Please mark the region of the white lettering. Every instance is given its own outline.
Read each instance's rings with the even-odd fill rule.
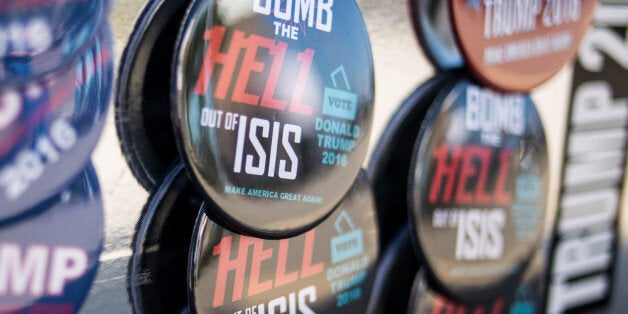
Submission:
[[[535,31],[536,25],[536,18],[541,9],[541,0],[484,0],[485,12],[484,35],[485,39],[496,38],[527,32]]]
[[[554,260],[548,298],[548,313],[561,313],[568,309],[603,299],[609,288],[609,279],[607,274],[602,274],[590,276],[576,280],[570,280],[589,274],[608,269],[612,260],[611,247],[614,237],[612,231],[608,230],[604,232],[572,238],[559,242],[554,252]]]
[[[235,173],[240,173],[242,164],[244,145],[246,130],[247,120],[247,116],[240,116],[240,121],[239,125],[237,138],[235,155],[234,170]],[[226,123],[226,128],[230,129],[229,124],[230,119],[227,119]],[[227,115],[228,118],[232,115]],[[235,116],[233,120],[235,123]]]
[[[37,297],[46,295],[57,296],[62,294],[68,281],[81,277],[88,270],[88,257],[86,252],[80,248],[69,247],[49,248],[43,245],[32,245],[25,249],[16,244],[1,244],[0,249],[0,296],[7,295],[20,297],[27,295]]]
[[[253,165],[254,161],[254,156],[247,153],[246,160],[246,164],[245,169],[246,173],[259,176],[263,175],[265,171],[266,159],[267,158],[266,153],[262,145],[257,137],[257,129],[260,128],[262,129],[262,135],[264,138],[268,138],[270,125],[268,120],[253,118],[251,121],[251,126],[249,132],[249,139],[259,158],[258,164],[257,166]]]
[[[26,250],[24,258],[22,260],[22,248],[16,244],[5,244],[0,247],[0,295],[7,295],[22,296],[28,294],[37,297],[44,295],[46,270],[49,251],[47,247],[39,245],[33,245]]]
[[[253,9],[254,12],[265,15],[270,15],[272,7],[271,4],[271,0],[254,0],[253,3],[254,4]]]
[[[467,109],[465,119],[466,126],[469,131],[480,131],[488,133],[499,133],[506,132],[510,134],[521,136],[525,130],[525,100],[523,95],[505,95],[499,94],[487,89],[482,89],[471,84],[467,89]]]
[[[297,178],[298,164],[298,157],[295,152],[290,143],[289,138],[291,133],[294,134],[294,143],[300,144],[301,140],[301,127],[295,125],[289,124],[285,124],[284,131],[282,140],[282,144],[289,158],[291,163],[290,170],[287,170],[287,161],[283,159],[279,161],[279,177],[281,178],[293,180]]]
[[[268,312],[269,314],[273,314],[286,313],[287,311],[287,300],[285,296],[284,296],[271,300],[268,304]],[[279,311],[275,310],[279,307]]]
[[[4,129],[11,125],[19,116],[21,112],[22,108],[22,100],[18,92],[12,90],[8,90],[0,96],[0,130]]]
[[[318,0],[317,12],[316,23],[316,28],[323,31],[327,32],[331,32],[332,28],[333,14],[331,8],[333,5],[334,0]]]
[[[628,118],[628,101],[624,99],[614,99],[611,84],[596,79],[580,84],[574,92],[567,149],[563,182],[563,195],[557,231],[558,235],[553,255],[552,275],[548,289],[548,312],[557,313],[602,300],[608,296],[610,285],[610,271],[613,263],[617,216],[624,172],[626,133],[625,122]],[[596,28],[591,30],[585,38],[579,51],[579,62],[588,73],[606,71],[604,64],[605,54],[626,70],[628,66],[628,41],[610,28]],[[626,9],[618,6],[602,6],[598,12],[598,22],[625,26],[626,17],[617,15]],[[610,63],[609,67],[618,68]]]
[[[315,0],[295,0],[295,6],[294,23],[299,23],[307,19],[307,25],[310,27],[314,27],[314,19],[310,17],[314,16]]]
[[[316,287],[312,285],[300,290],[296,293],[291,293],[287,296],[282,296],[268,302],[268,314],[293,314],[297,313],[304,314],[315,314],[315,313],[308,304],[316,303],[317,295]],[[260,304],[259,313],[264,313],[263,308]]]
[[[253,0],[253,11],[260,14],[269,15],[272,13],[275,18],[285,21],[291,21],[297,24],[307,21],[307,27],[314,27],[319,30],[327,32],[332,32],[333,16],[333,12],[332,8],[334,4],[334,0]],[[295,39],[298,38],[298,28],[292,25],[287,25],[291,27],[279,28],[284,23],[274,23],[275,27],[275,34],[279,35],[280,32],[284,37]]]
[[[316,302],[317,298],[317,292],[315,286],[309,286],[299,291],[298,296],[298,308],[301,314],[314,314],[316,313],[308,306],[308,303],[312,303]],[[307,296],[307,301],[306,299]]]
[[[290,21],[292,12],[292,1],[288,0],[290,1],[275,1],[274,8],[274,15],[275,17],[286,21]],[[285,8],[282,12],[281,7],[282,3],[285,3]]]
[[[245,146],[248,142],[253,148],[257,156],[250,154],[246,154],[244,172],[251,175],[274,177],[278,158],[278,177],[284,179],[293,180],[297,178],[298,170],[299,158],[292,145],[301,143],[301,138],[302,130],[300,126],[289,124],[284,125],[282,130],[281,122],[273,122],[271,143],[269,147],[264,146],[258,136],[258,129],[261,129],[261,137],[268,139],[270,135],[270,121],[263,119],[255,118],[251,119],[250,128],[246,137],[247,118],[242,115],[236,142],[236,147],[234,163],[234,173],[240,173],[242,169],[242,165]],[[287,155],[289,160],[279,159],[278,154],[280,133],[281,135],[281,146]],[[270,159],[267,168],[268,150],[269,150]],[[255,162],[256,157],[259,159]]]
[[[506,218],[502,209],[495,209],[491,210],[478,210],[460,211],[458,218],[459,219],[455,255],[457,260],[494,260],[499,258],[503,255],[504,241],[502,230],[505,226],[506,222]]]
[[[624,69],[628,69],[628,38],[623,38],[612,30],[605,28],[594,28],[589,30],[589,34],[583,40],[580,47],[578,56],[581,63],[586,70],[593,72],[601,72],[604,66],[604,53],[621,65]]]
[[[604,124],[621,125],[628,120],[628,99],[623,98],[615,100],[613,98],[613,93],[611,87],[607,82],[601,81],[592,81],[579,85],[574,95],[573,113],[571,121],[574,125],[578,126],[603,123]],[[628,49],[625,54],[628,56]]]
[[[29,19],[12,22],[8,26],[0,27],[0,57],[4,57],[9,53],[15,52],[22,54],[36,55],[48,49],[53,43],[52,29],[47,21],[41,17],[35,17]]]
[[[51,295],[62,295],[66,283],[79,277],[84,274],[88,266],[88,257],[84,250],[77,248],[57,248],[52,255],[51,271],[48,290]]]

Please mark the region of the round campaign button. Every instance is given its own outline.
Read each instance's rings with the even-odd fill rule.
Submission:
[[[468,314],[511,313],[523,313],[527,314],[538,313],[544,313],[544,281],[542,276],[535,276],[529,277],[516,287],[515,291],[508,294],[501,295],[481,302],[465,302],[446,296],[431,288],[429,282],[424,272],[420,272],[416,277],[412,290],[412,294],[407,312],[409,314],[422,314],[429,313],[438,314],[445,313]]]
[[[421,44],[428,58],[440,69],[460,68],[466,65],[481,82],[496,89],[514,92],[528,91],[548,80],[562,68],[574,55],[592,20],[598,1],[565,0],[561,1],[473,0],[410,0],[414,26]]]
[[[133,241],[133,253],[129,262],[128,289],[134,313],[181,313],[188,307],[187,284],[187,269],[190,246],[197,217],[201,211],[201,201],[186,173],[180,162],[169,173],[158,188],[150,197],[142,213]]]
[[[103,208],[97,178],[92,166],[88,165],[86,169],[63,191],[53,198],[50,206],[39,210],[37,215],[19,222],[0,226],[0,313],[77,313],[88,293],[95,277],[103,244]]]
[[[207,0],[193,2],[184,23],[176,56],[172,117],[179,149],[193,180],[212,203],[210,215],[226,222],[243,233],[266,238],[288,237],[304,232],[324,219],[340,201],[351,186],[358,173],[366,154],[371,126],[374,85],[374,75],[370,45],[363,19],[355,1]]]
[[[378,219],[380,223],[380,232],[384,247],[408,221],[407,194],[408,190],[407,185],[410,166],[413,153],[413,146],[407,144],[415,142],[422,122],[429,107],[445,84],[459,76],[459,72],[449,71],[447,72],[439,72],[416,89],[401,105],[389,121],[378,142],[371,156],[367,170],[367,175],[374,190],[375,201],[378,209]]]
[[[0,119],[0,210],[0,222],[22,215],[44,200],[57,194],[86,164],[104,126],[112,82],[112,57],[110,32],[106,30],[94,43],[91,49],[86,51],[76,63],[64,73],[15,87],[0,88],[0,109],[4,115]]]
[[[115,112],[116,128],[122,149],[130,169],[140,184],[149,191],[155,189],[168,172],[170,166],[178,155],[170,117],[170,93],[171,65],[178,31],[189,1],[152,0],[144,9],[136,24],[121,58],[115,100]]]
[[[530,97],[526,94],[503,94],[479,86],[464,78],[443,89],[428,112],[416,143],[409,188],[409,205],[421,255],[436,287],[462,300],[475,300],[502,293],[519,280],[532,254],[542,239],[545,226],[548,184],[548,166],[546,140],[540,118]]]
[[[109,0],[28,0],[3,0],[0,4],[0,64],[0,84],[11,82],[24,82],[38,79],[74,62],[93,41],[98,31],[106,19]]]
[[[362,173],[353,187],[331,216],[318,226],[298,236],[279,240],[267,240],[245,236],[225,230],[213,222],[205,215],[199,217],[192,246],[189,271],[190,303],[192,313],[365,313],[370,296],[379,252],[379,235],[372,193],[365,177]]]
[[[492,87],[508,91],[527,91],[545,82],[560,70],[575,54],[591,22],[599,0],[523,1],[512,0],[490,1],[468,0],[449,0],[454,31],[461,51],[467,61],[467,65],[479,80]]]

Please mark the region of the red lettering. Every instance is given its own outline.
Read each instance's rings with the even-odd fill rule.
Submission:
[[[481,314],[485,313],[485,309],[484,306],[480,305],[478,305],[477,307],[476,305],[474,312],[472,313],[477,314]]]
[[[495,187],[492,192],[486,190],[491,170],[491,162],[493,154],[493,149],[489,147],[475,146],[471,145],[463,148],[456,147],[450,157],[448,145],[442,144],[433,154],[435,161],[434,172],[428,198],[430,203],[436,203],[440,200],[444,203],[454,202],[461,205],[476,204],[502,206],[509,206],[512,201],[512,192],[507,190],[511,169],[511,163],[512,151],[504,150],[499,153],[499,163],[495,181]],[[474,190],[469,189],[470,182],[476,178]]]
[[[457,309],[456,314],[464,314],[466,311],[466,307],[463,303],[462,305],[459,305]]]
[[[76,313],[77,311],[76,307],[72,304],[53,304],[47,303],[49,304],[37,304],[29,306],[27,310],[23,310],[30,314],[35,314],[56,313]],[[12,308],[10,304],[6,308],[11,309]],[[1,305],[0,310],[4,310]],[[11,312],[10,309],[6,311]]]
[[[219,307],[224,304],[227,284],[233,282],[233,292],[232,301],[242,300],[244,284],[248,278],[248,296],[252,296],[295,281],[299,280],[299,270],[286,273],[288,257],[289,239],[280,240],[277,252],[277,266],[274,278],[260,282],[260,277],[262,273],[269,275],[261,269],[272,269],[272,267],[262,266],[263,262],[271,259],[275,255],[275,250],[271,248],[264,249],[265,240],[243,236],[239,236],[238,248],[233,248],[236,252],[232,252],[232,247],[233,236],[225,236],[213,249],[213,256],[219,255],[216,273],[216,281],[213,302],[213,308]],[[324,262],[313,263],[315,243],[315,228],[304,234],[303,258],[301,262],[300,279],[307,278],[324,271]],[[250,246],[253,246],[251,258],[251,268],[247,278],[248,253]],[[233,281],[228,280],[230,271],[234,272]]]
[[[270,48],[274,46],[274,42],[273,40],[255,35],[251,35],[248,39],[246,52],[245,53],[240,72],[236,81],[232,97],[233,101],[251,105],[258,105],[259,96],[245,92],[245,90],[252,71],[260,73],[264,70],[265,63],[254,60],[256,55],[257,55],[258,47],[265,47]]]
[[[275,286],[279,287],[292,282],[296,281],[298,278],[298,271],[294,271],[286,275],[286,267],[288,254],[289,240],[287,239],[283,239],[279,241],[278,256],[277,266],[277,270],[275,278]]]
[[[242,236],[240,237],[238,253],[237,257],[233,260],[230,259],[231,246],[232,242],[232,236],[229,236],[222,238],[220,243],[213,248],[213,255],[219,255],[219,259],[216,280],[216,285],[213,302],[213,308],[223,305],[227,281],[228,272],[232,270],[236,273],[235,274],[232,300],[235,301],[242,298],[243,286],[245,279],[246,265],[248,252],[248,248],[252,243],[248,237]]]
[[[279,76],[286,53],[287,49],[287,43],[283,42],[279,42],[271,48],[269,53],[274,56],[274,59],[270,71],[267,83],[262,97],[261,106],[275,109],[280,110],[285,110],[287,103],[286,101],[275,99],[273,97],[275,91],[279,80]]]
[[[448,203],[451,201],[458,165],[458,161],[460,158],[460,147],[455,147],[451,162],[447,165],[447,161],[449,149],[446,144],[442,144],[433,154],[436,161],[436,165],[430,189],[429,198],[429,203],[436,203],[439,197],[441,190],[441,186],[446,178],[447,182],[442,196],[443,202]]]
[[[432,314],[440,314],[441,310],[444,306],[443,305],[444,300],[441,300],[444,298],[438,297],[434,300],[434,304],[432,310]]]
[[[512,196],[511,191],[506,191],[506,186],[507,186],[511,160],[512,154],[511,150],[505,150],[500,153],[499,159],[499,168],[495,190],[495,199],[496,203],[500,204],[507,205],[512,203]]]
[[[454,314],[453,312],[455,307],[453,303],[444,297],[442,296],[437,296],[434,302],[434,307],[432,310],[432,314],[442,314],[440,313],[449,314]]]
[[[249,281],[248,295],[250,296],[267,291],[271,289],[273,285],[272,279],[261,283],[259,282],[259,278],[261,270],[261,265],[262,261],[267,260],[271,258],[274,250],[270,249],[263,250],[264,241],[260,239],[251,239],[253,242],[253,250],[251,270]]]
[[[195,94],[205,97],[216,65],[221,63],[222,67],[221,73],[215,88],[214,95],[216,99],[225,100],[231,86],[241,50],[245,50],[241,66],[234,85],[231,100],[239,103],[281,110],[286,110],[288,101],[274,98],[274,94],[277,88],[282,68],[288,49],[288,43],[256,35],[250,35],[247,39],[244,32],[235,30],[225,53],[221,53],[226,30],[223,26],[216,26],[210,30],[205,31],[204,38],[208,44],[195,88]],[[306,49],[297,55],[297,61],[302,62],[294,84],[293,93],[290,101],[288,111],[298,114],[312,116],[314,108],[303,103],[303,95],[306,89],[309,75],[315,52],[311,49]],[[247,87],[253,72],[263,73],[267,63],[255,60],[260,47],[268,49],[268,54],[274,57],[266,80],[260,79],[265,85],[261,98],[258,94],[247,92]]]
[[[301,279],[306,278],[322,272],[324,267],[324,263],[322,262],[316,264],[312,264],[313,253],[315,245],[314,241],[315,239],[315,231],[317,230],[313,229],[305,233],[305,241],[304,245],[303,254],[301,274]]]
[[[205,30],[204,39],[209,42],[209,48],[206,52],[197,82],[195,92],[201,96],[205,96],[216,64],[222,64],[223,66],[220,78],[219,79],[214,96],[219,99],[225,99],[229,87],[232,79],[239,54],[240,49],[244,46],[245,41],[243,32],[239,31],[235,31],[228,51],[227,53],[220,53],[221,48],[225,34],[225,28],[221,26],[216,26],[211,30]]]
[[[480,164],[480,170],[477,183],[476,190],[475,198],[478,203],[487,204],[491,202],[491,195],[486,193],[486,187],[487,179],[489,172],[490,161],[492,153],[490,149],[486,149],[478,151],[478,155],[481,161]]]
[[[479,146],[467,146],[463,151],[462,167],[460,171],[460,175],[455,198],[456,202],[460,204],[470,204],[474,203],[479,204],[489,204],[492,199],[491,195],[486,193],[486,183],[489,172],[489,168],[491,161],[492,150],[490,148]],[[474,194],[467,190],[467,181],[477,176],[477,182]],[[478,172],[474,165],[475,159],[479,159],[480,172]]]
[[[497,299],[494,304],[493,307],[491,314],[498,314],[503,312],[504,303],[504,299],[505,298],[501,297]]]
[[[487,313],[484,305],[480,304],[472,305],[474,304],[456,303],[451,301],[444,297],[439,295],[435,299],[434,304],[432,310],[432,314],[463,314],[467,312],[467,304],[473,308],[473,314],[482,314]],[[502,313],[504,306],[504,298],[500,297],[495,302],[492,307],[491,314],[497,314]]]
[[[307,49],[303,52],[298,54],[297,59],[298,61],[303,62],[299,72],[294,90],[292,99],[290,105],[289,111],[295,113],[311,116],[313,112],[313,108],[309,106],[305,105],[301,103],[304,91],[306,86],[307,80],[312,63],[314,54],[314,50]]]
[[[460,203],[470,203],[473,201],[473,197],[471,193],[468,193],[466,188],[468,179],[476,175],[477,171],[473,164],[473,160],[476,155],[480,155],[484,149],[481,147],[475,146],[471,146],[464,149],[462,156],[462,166],[460,172],[458,183],[456,190],[456,201]]]

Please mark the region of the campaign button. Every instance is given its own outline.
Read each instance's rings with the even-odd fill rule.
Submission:
[[[171,66],[165,66],[172,62],[179,27],[190,0],[171,1],[165,0],[149,1],[136,22],[120,60],[115,95],[115,115],[116,129],[122,151],[132,173],[140,184],[148,191],[155,190],[167,174],[178,154],[170,117],[170,94]]]
[[[407,144],[415,142],[428,109],[442,88],[449,82],[462,74],[458,71],[445,71],[436,73],[434,77],[427,80],[407,97],[390,119],[374,148],[366,171],[374,191],[375,200],[378,210],[378,217],[383,244],[387,246],[389,241],[397,234],[398,230],[407,225],[408,219],[408,181],[413,153],[413,146]]]
[[[0,127],[0,205],[0,222],[26,215],[39,203],[59,193],[75,175],[82,170],[97,142],[105,123],[113,77],[111,41],[109,29],[105,28],[90,50],[85,51],[72,68],[40,81],[32,82],[21,86],[0,88],[1,109],[10,113]]]
[[[201,205],[202,201],[188,177],[180,162],[172,168],[159,186],[151,195],[142,212],[132,244],[133,253],[129,261],[128,274],[129,296],[135,313],[179,313],[188,308],[187,287],[187,268],[191,242],[197,217],[201,212]]]
[[[90,163],[72,182],[68,187],[37,209],[37,213],[27,219],[0,225],[0,313],[77,313],[83,303],[95,278],[104,239],[104,218],[102,200],[95,171]]]
[[[276,313],[280,312],[335,313],[366,313],[372,290],[380,252],[379,233],[372,194],[364,173],[361,173],[350,191],[337,208],[324,222],[298,236],[276,240],[256,238],[229,231],[211,220],[204,213],[198,218],[191,249],[188,273],[190,308],[193,313]]]
[[[172,121],[180,154],[192,179],[202,194],[213,205],[207,207],[209,216],[243,233],[263,238],[280,238],[293,236],[307,231],[325,219],[334,209],[350,188],[360,169],[367,153],[373,110],[374,75],[372,55],[364,21],[355,1],[291,1],[205,0],[192,3],[182,26],[174,62],[174,77],[172,81]]]
[[[412,224],[415,228],[417,247],[433,286],[448,295],[467,301],[475,301],[506,293],[521,279],[533,254],[543,238],[548,209],[548,149],[541,119],[529,95],[496,92],[462,77],[445,87],[430,108],[416,142],[413,163],[410,168],[409,203]]]
[[[531,1],[504,0],[500,1],[457,0],[449,0],[452,26],[461,52],[464,56],[468,67],[481,82],[496,89],[514,92],[524,92],[542,84],[553,76],[573,58],[590,25],[599,1],[595,0]]]
[[[61,71],[66,71],[92,44],[98,34],[99,29],[105,24],[109,9],[109,0],[58,0],[54,1],[42,0],[27,1],[21,0],[4,0],[0,5],[0,85],[19,85],[34,80],[40,80],[49,75]]]

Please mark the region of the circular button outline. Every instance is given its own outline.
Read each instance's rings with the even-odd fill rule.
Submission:
[[[428,114],[415,144],[415,151],[412,164],[409,185],[409,213],[412,227],[416,235],[414,239],[420,258],[424,261],[428,276],[435,287],[446,294],[457,297],[462,300],[469,301],[477,301],[503,292],[511,287],[520,280],[528,266],[528,261],[543,238],[546,218],[548,219],[547,210],[547,189],[541,189],[543,195],[540,199],[543,206],[539,207],[542,211],[530,237],[524,243],[526,248],[518,255],[519,264],[512,267],[510,272],[504,272],[500,280],[498,276],[492,283],[482,287],[477,283],[466,280],[467,284],[459,284],[455,286],[452,282],[442,278],[442,271],[437,271],[434,265],[439,263],[426,250],[426,246],[429,241],[434,241],[434,237],[426,238],[422,227],[423,197],[422,185],[423,167],[420,166],[423,162],[427,143],[432,141],[432,133],[438,123],[443,123],[440,118],[442,113],[452,114],[449,109],[464,91],[459,91],[465,86],[471,85],[482,88],[473,81],[463,77],[451,82],[436,99]],[[540,118],[532,101],[526,93],[522,95],[528,99],[529,109],[525,114],[529,117],[531,113],[535,124],[541,128],[536,131],[541,137],[543,144],[542,162],[541,183],[547,186],[548,182],[548,160],[545,135]],[[526,121],[526,130],[530,127],[530,121]]]
[[[56,305],[67,311],[67,306],[72,306],[72,312],[77,312],[83,304],[96,277],[100,264],[99,257],[104,247],[104,212],[101,192],[96,173],[92,163],[88,162],[83,171],[74,178],[63,191],[51,198],[49,202],[43,203],[35,215],[26,219],[12,223],[0,225],[0,248],[4,248],[3,241],[8,246],[38,250],[39,253],[46,252],[44,261],[45,265],[53,264],[55,258],[66,258],[66,263],[72,265],[70,258],[75,258],[74,262],[79,265],[75,260],[85,256],[85,268],[82,274],[76,274],[72,277],[63,278],[61,294],[57,295],[49,291],[52,284],[46,284],[40,296],[35,296],[26,292],[18,297],[22,304],[18,304],[13,300],[9,301],[8,310],[3,303],[7,301],[7,294],[0,296],[0,308],[7,311],[28,312],[29,308],[40,311],[47,306],[51,306],[53,313]],[[49,266],[44,269],[43,283],[50,277],[49,273],[54,268]],[[64,253],[56,254],[50,248],[65,249]],[[31,284],[35,286],[36,279],[32,279]],[[29,254],[26,256],[42,256],[35,254]],[[28,261],[36,260],[29,257]],[[26,294],[28,300],[24,300]],[[30,291],[37,289],[33,287]],[[61,270],[56,266],[57,271]]]
[[[178,162],[168,173],[160,185],[150,196],[142,211],[132,242],[133,252],[129,260],[128,275],[128,292],[134,312],[139,313],[169,313],[178,312],[189,307],[187,295],[187,272],[188,258],[196,220],[201,211],[202,201],[196,192],[183,167],[182,163]]]
[[[164,62],[168,63],[172,61],[179,25],[186,11],[189,0],[174,1],[162,0],[153,0],[145,7],[136,23],[121,57],[116,83],[115,108],[115,116],[116,132],[128,166],[136,179],[147,191],[155,190],[166,175],[178,155],[170,117],[170,95],[171,67],[162,66]]]
[[[356,181],[336,210],[323,222],[306,233],[283,239],[264,239],[243,235],[224,228],[203,212],[198,216],[190,251],[188,271],[188,294],[191,313],[235,312],[237,308],[242,308],[264,304],[284,292],[287,297],[289,292],[297,292],[297,289],[312,286],[318,287],[316,300],[309,304],[314,312],[345,313],[359,313],[366,312],[375,281],[382,252],[376,209],[371,190],[365,172],[361,171]],[[246,261],[239,270],[249,274],[245,276],[242,291],[250,292],[252,273],[257,272],[259,282],[264,278],[266,288],[257,291],[255,295],[243,293],[239,299],[232,301],[229,294],[232,281],[238,283],[235,277],[227,275],[222,305],[213,305],[214,297],[221,295],[214,292],[215,284],[222,280],[216,280],[219,263],[233,260]],[[334,293],[330,288],[333,281],[327,278],[328,270],[343,265],[351,265],[365,272],[364,279],[354,286]],[[342,237],[362,234],[362,251],[344,252],[336,251],[337,261],[334,261],[334,252],[331,243],[343,244]],[[267,286],[269,282],[274,282],[275,276],[270,276],[266,271],[278,271],[279,266],[270,261],[278,261],[283,247],[285,251],[283,269],[284,283],[271,287]],[[337,307],[338,296],[357,287],[361,289],[360,297],[342,307]],[[305,263],[309,264],[305,271],[311,273],[305,277],[293,275],[302,270]],[[342,273],[338,277],[349,278],[360,274],[360,272]],[[256,259],[261,257],[256,271],[252,270]],[[219,251],[227,247],[232,250],[228,254]],[[231,252],[235,251],[246,255],[246,259]],[[309,243],[309,254],[304,252]],[[334,237],[340,238],[338,242],[334,241]],[[241,241],[246,241],[243,246]],[[247,247],[246,251],[241,249]]]
[[[258,198],[256,202],[261,202],[268,208],[272,208],[274,214],[256,215],[253,219],[247,211],[252,206],[235,206],[237,196],[224,193],[224,186],[214,190],[208,178],[225,176],[229,169],[219,162],[204,162],[218,169],[216,173],[208,174],[207,166],[199,166],[201,159],[191,143],[191,137],[189,133],[190,125],[188,118],[185,80],[186,70],[186,61],[198,62],[198,56],[194,56],[190,48],[195,40],[200,41],[202,33],[199,29],[200,21],[205,19],[208,8],[220,7],[218,1],[206,0],[193,3],[190,7],[181,29],[174,60],[174,75],[171,94],[172,110],[171,115],[177,141],[177,146],[191,178],[205,198],[213,204],[208,214],[214,219],[223,222],[234,229],[253,235],[269,239],[287,237],[301,233],[320,223],[330,214],[351,186],[352,181],[358,173],[365,158],[371,126],[374,84],[374,74],[370,44],[363,19],[359,14],[352,25],[363,39],[365,54],[360,57],[370,61],[361,71],[367,73],[368,84],[362,87],[368,94],[367,100],[361,100],[355,124],[360,124],[360,134],[354,151],[348,154],[352,176],[343,180],[339,187],[335,181],[336,189],[331,188],[334,176],[319,174],[309,171],[304,183],[309,185],[316,180],[325,180],[331,184],[325,185],[320,183],[315,188],[309,189],[315,192],[320,189],[328,190],[334,195],[322,198],[323,205],[314,205],[304,202],[290,206],[266,198]],[[359,10],[355,2],[335,3],[344,6],[343,10],[350,10],[358,14]],[[302,155],[299,159],[302,164],[312,164],[316,162],[316,157],[303,160]],[[293,184],[291,190],[284,190],[294,194],[294,189],[305,190]],[[268,179],[264,184],[273,186]],[[290,217],[280,220],[276,217]],[[315,150],[307,147],[302,150]],[[272,113],[276,116],[284,113]],[[345,29],[344,35],[349,36]],[[298,213],[292,215],[297,209]],[[314,36],[310,32],[308,36]],[[314,124],[313,119],[309,123]],[[240,202],[246,202],[243,198]]]
[[[465,11],[479,6],[483,8],[481,1],[454,0],[410,0],[409,5],[415,32],[425,54],[437,69],[442,70],[465,67],[469,68],[475,77],[484,84],[499,90],[510,92],[524,92],[529,91],[541,85],[556,75],[574,56],[580,43],[583,39],[593,17],[598,0],[588,1],[582,1],[587,7],[586,15],[572,25],[576,35],[570,35],[570,40],[577,39],[566,52],[562,51],[544,54],[540,56],[513,62],[507,62],[493,66],[483,66],[483,30],[470,29],[470,25],[485,25],[482,21],[473,23],[469,20],[457,21],[460,17],[465,15]],[[529,34],[524,33],[505,36],[514,40],[525,39]],[[548,55],[563,61],[559,63],[548,61]],[[530,73],[530,67],[540,69],[535,73]],[[552,28],[564,29],[566,25],[560,25]],[[542,18],[540,12],[537,21]],[[538,33],[544,31],[534,30]]]
[[[461,68],[465,66],[465,61],[458,47],[449,18],[449,0],[409,0],[410,11],[415,32],[425,55],[438,70],[445,70]]]
[[[408,96],[390,119],[387,124],[372,152],[366,171],[374,191],[375,201],[379,209],[378,214],[383,242],[388,243],[396,234],[397,230],[407,223],[408,217],[407,187],[409,175],[409,169],[414,149],[409,143],[414,143],[430,106],[441,90],[449,81],[454,79],[463,73],[457,70],[436,72],[435,75],[423,83]]]
[[[599,0],[572,0],[582,5],[579,10],[581,15],[577,21],[545,27],[540,21],[544,18],[545,13],[542,7],[535,20],[536,24],[533,30],[507,36],[487,39],[482,35],[485,31],[475,29],[484,29],[485,22],[472,23],[473,17],[469,18],[465,11],[476,10],[473,6],[466,3],[462,5],[462,0],[449,0],[451,27],[460,51],[464,56],[466,66],[471,70],[476,78],[485,84],[496,89],[511,92],[524,92],[529,91],[541,85],[556,75],[573,57],[577,52],[580,43],[584,38],[594,16]],[[486,55],[485,51],[491,41],[495,41],[493,46],[494,50],[509,51],[508,42],[519,44],[524,47],[534,46],[537,42],[551,41],[550,48],[551,52],[541,51],[536,53],[540,55],[513,61],[504,60],[503,64],[485,65]],[[560,47],[563,41],[572,43],[567,47]],[[501,58],[507,58],[508,53],[500,52]],[[537,68],[531,73],[530,68]],[[535,33],[537,37],[530,37]],[[474,36],[468,34],[479,34]]]

